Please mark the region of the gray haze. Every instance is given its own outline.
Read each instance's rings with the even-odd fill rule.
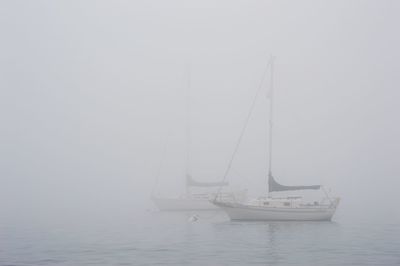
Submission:
[[[322,183],[343,199],[337,215],[352,215],[368,219],[375,217],[399,217],[398,198],[400,183],[400,118],[399,64],[400,60],[400,1],[191,1],[10,1],[0,2],[0,209],[2,220],[30,220],[69,215],[80,217],[124,213],[153,208],[149,197],[153,187],[164,144],[167,138],[166,160],[161,170],[159,191],[168,195],[177,195],[183,192],[185,161],[185,138],[186,65],[191,64],[191,87],[190,94],[192,139],[190,147],[192,175],[200,180],[213,180],[222,178],[268,58],[271,54],[277,57],[275,68],[276,101],[275,106],[274,174],[283,184],[305,184]],[[256,196],[264,191],[267,162],[267,103],[261,98],[258,102],[229,178],[233,185],[247,189]]]

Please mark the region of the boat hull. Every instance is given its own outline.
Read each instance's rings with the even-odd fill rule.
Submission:
[[[227,213],[231,220],[261,221],[330,221],[335,212],[336,208],[335,207],[317,208],[283,208],[263,207],[246,205],[237,203],[235,204],[220,202],[212,202],[217,206],[223,210]]]

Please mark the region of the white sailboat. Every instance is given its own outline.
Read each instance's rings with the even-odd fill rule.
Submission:
[[[225,201],[217,195],[212,201],[212,203],[222,209],[227,213],[231,220],[269,221],[327,221],[331,220],[339,203],[339,198],[331,198],[320,185],[306,186],[285,186],[276,182],[272,174],[272,131],[273,123],[272,119],[273,107],[273,64],[274,58],[271,58],[269,66],[270,70],[270,91],[268,97],[270,105],[269,116],[269,159],[268,182],[268,194],[246,202],[247,203]],[[298,196],[276,197],[272,196],[271,192],[276,192],[302,190],[319,190],[321,188],[324,192],[326,197],[319,201],[307,202],[303,198]],[[231,159],[232,162],[243,135],[247,126],[248,119],[247,119],[234,152]],[[256,100],[264,82],[261,82],[254,101],[249,113],[248,118],[250,117]],[[230,164],[224,176],[225,180],[230,168]]]
[[[179,197],[173,198],[152,196],[153,203],[157,206],[159,210],[164,211],[193,211],[220,210],[216,205],[212,204],[210,200],[214,198],[216,194],[215,192],[210,192],[209,189],[214,187],[214,191],[218,187],[223,186],[227,186],[229,183],[221,182],[199,182],[192,179],[190,175],[186,175],[186,193]],[[220,193],[219,198],[226,202],[243,202],[246,197],[246,191],[239,191],[235,192]],[[194,192],[195,189],[204,191]]]
[[[189,94],[190,82],[190,76],[188,72],[187,97],[187,102],[186,141],[186,179],[185,177],[186,192],[182,195],[178,197],[163,197],[155,195],[154,189],[151,198],[152,200],[159,210],[164,211],[196,211],[221,210],[216,205],[212,204],[210,200],[215,197],[217,188],[224,187],[230,185],[226,182],[200,182],[192,178],[190,174],[191,171],[190,166],[190,139],[191,139],[189,118],[190,116]],[[224,200],[224,202],[243,202],[246,198],[247,190],[240,190],[236,191],[219,193],[219,198]],[[159,168],[158,177],[160,174],[160,170]]]

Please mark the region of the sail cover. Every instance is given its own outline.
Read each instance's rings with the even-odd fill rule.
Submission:
[[[320,185],[302,186],[288,186],[282,185],[276,182],[274,178],[270,172],[269,174],[268,182],[269,188],[269,192],[279,191],[283,191],[302,190],[307,190],[311,189],[315,190],[320,189]]]
[[[186,184],[187,186],[200,187],[213,187],[226,186],[230,183],[224,182],[199,182],[195,180],[189,175],[187,175],[186,178]]]

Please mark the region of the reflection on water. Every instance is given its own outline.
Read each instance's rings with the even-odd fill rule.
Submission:
[[[70,221],[66,219],[32,224],[28,223],[18,224],[2,224],[0,228],[0,265],[151,265],[155,264],[210,265],[219,265],[223,264],[238,265],[252,264],[259,265],[395,265],[400,263],[399,245],[400,228],[399,224],[353,222],[344,219],[333,222],[237,222],[228,221],[226,216],[219,212],[207,212],[197,213],[199,220],[195,222],[188,221],[194,213],[173,213],[152,212],[133,215],[129,217],[106,217],[89,220]]]

